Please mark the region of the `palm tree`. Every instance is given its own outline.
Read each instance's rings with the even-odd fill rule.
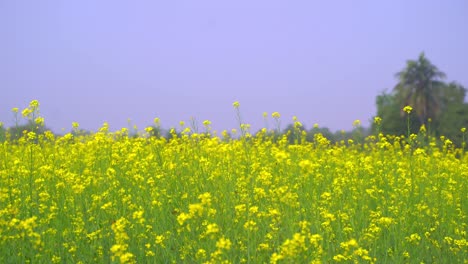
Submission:
[[[425,57],[424,53],[421,53],[417,61],[411,60],[407,61],[406,67],[395,75],[399,80],[399,82],[394,89],[402,105],[402,106],[409,105],[413,107],[420,123],[425,124],[429,118],[436,119],[441,109],[441,90],[444,84],[441,80],[445,78],[445,73],[442,72]]]

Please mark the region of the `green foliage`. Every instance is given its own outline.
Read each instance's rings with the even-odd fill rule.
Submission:
[[[462,141],[462,134],[460,130],[462,128],[468,128],[468,104],[464,103],[465,104],[453,104],[448,106],[441,116],[440,120],[438,121],[436,129],[437,131],[437,135],[442,136],[449,138],[457,144],[460,144]]]
[[[0,142],[4,142],[6,139],[6,129],[2,126],[4,125],[0,125]]]

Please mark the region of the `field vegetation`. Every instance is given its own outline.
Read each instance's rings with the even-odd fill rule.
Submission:
[[[96,133],[80,134],[79,124],[73,123],[73,131],[62,136],[41,130],[44,120],[39,114],[39,102],[33,101],[22,113],[32,126],[15,140],[6,131],[0,150],[0,262],[5,263],[334,263],[467,263],[468,255],[467,228],[468,200],[468,157],[465,150],[466,128],[459,129],[463,144],[456,145],[448,138],[430,136],[423,125],[417,133],[410,132],[412,107],[405,107],[407,135],[389,135],[379,132],[381,117],[374,118],[376,131],[360,142],[351,139],[332,142],[319,132],[309,139],[297,118],[288,133],[280,135],[276,131],[264,129],[253,135],[241,120],[239,102],[233,104],[239,118],[238,131],[216,133],[210,129],[210,122],[205,120],[203,133],[181,124],[181,132],[172,131],[170,139],[154,135],[154,127],[148,127],[144,133],[131,137],[127,128],[112,132],[105,123]],[[275,111],[273,118],[277,124],[281,117]]]

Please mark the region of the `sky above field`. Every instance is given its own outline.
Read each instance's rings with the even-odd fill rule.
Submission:
[[[307,1],[242,0],[230,1],[121,1],[114,0],[42,1],[0,0],[0,120],[7,125],[13,125],[12,107],[25,108],[32,99],[40,100],[40,113],[45,117],[46,125],[57,132],[70,131],[74,120],[84,129],[96,130],[107,121],[113,131],[128,126],[128,118],[141,129],[152,124],[154,118],[159,116],[163,127],[178,126],[180,120],[189,123],[192,117],[199,121],[210,120],[214,129],[220,130],[239,127],[232,103],[239,100],[243,121],[252,125],[252,133],[264,125],[263,112],[279,111],[283,126],[291,122],[294,115],[309,129],[316,123],[332,130],[351,129],[354,120],[360,119],[365,127],[376,112],[375,97],[386,89],[390,91],[396,85],[395,73],[403,69],[408,59],[415,59],[424,51],[429,60],[447,74],[447,81],[456,81],[468,88],[468,1],[461,0],[445,1]]]

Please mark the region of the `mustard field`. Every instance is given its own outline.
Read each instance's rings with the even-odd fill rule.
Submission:
[[[413,135],[409,137],[380,135],[369,136],[364,142],[343,141],[334,144],[318,133],[312,142],[304,141],[304,134],[298,134],[295,144],[288,143],[286,136],[275,138],[265,129],[252,136],[241,124],[238,137],[233,139],[225,133],[218,136],[208,130],[196,133],[188,127],[170,139],[145,135],[130,137],[126,128],[112,133],[105,124],[99,131],[88,135],[70,133],[60,137],[48,132],[41,134],[30,131],[18,140],[5,140],[0,146],[0,263],[336,263],[468,263],[467,221],[468,209],[468,158],[463,148],[454,146],[450,140]]]

